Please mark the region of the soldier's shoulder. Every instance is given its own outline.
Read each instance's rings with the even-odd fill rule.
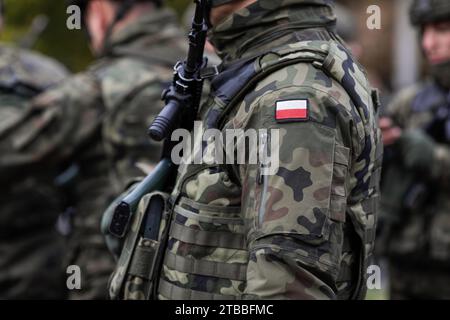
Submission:
[[[342,44],[335,41],[306,41],[291,45],[285,50],[290,53],[286,56],[286,59],[301,60],[297,63],[290,64],[270,75],[262,82],[260,87],[268,86],[271,83],[275,85],[277,90],[282,91],[287,89],[310,93],[314,94],[320,104],[338,104],[342,112],[356,115],[354,108],[365,109],[359,112],[365,113],[364,118],[371,110],[372,104],[367,102],[372,100],[372,89],[369,83],[366,72],[363,68],[352,56],[349,51]]]
[[[277,101],[283,101],[298,100],[307,102],[309,110],[309,118],[314,121],[334,126],[336,124],[328,123],[331,114],[338,115],[342,117],[352,117],[354,105],[351,102],[351,98],[340,82],[328,75],[323,69],[319,68],[308,62],[300,62],[285,67],[270,75],[260,82],[256,88],[256,94],[259,98],[259,103],[276,107]]]
[[[12,86],[20,84],[28,86],[38,91],[43,91],[57,84],[68,76],[69,72],[65,66],[53,59],[36,52],[17,48],[12,46],[4,45],[0,45],[0,82],[5,86]]]
[[[105,61],[99,61],[91,70],[95,75],[99,82],[105,104],[111,108],[115,107],[131,95],[138,94],[142,89],[150,90],[153,88],[158,95],[160,95],[163,83],[167,83],[172,76],[173,71],[166,66],[162,66],[155,64],[151,64],[142,59],[131,57],[119,57],[121,58],[108,59]]]
[[[319,46],[316,51],[324,54],[321,58],[296,62],[287,65],[270,74],[258,83],[254,91],[247,95],[244,102],[245,108],[241,108],[239,115],[244,122],[251,119],[262,119],[264,125],[282,125],[294,122],[300,127],[304,121],[313,122],[331,129],[343,132],[355,139],[354,145],[364,144],[360,141],[365,141],[367,133],[373,134],[376,127],[376,109],[372,90],[364,70],[351,56],[346,49],[331,42],[318,42]],[[283,113],[294,114],[294,119],[287,121],[281,121],[276,116]],[[286,108],[295,110],[295,112],[283,112]],[[244,115],[243,109],[250,110],[248,115]],[[305,114],[304,108],[306,108],[307,119],[301,119]],[[310,50],[306,50],[308,55]]]

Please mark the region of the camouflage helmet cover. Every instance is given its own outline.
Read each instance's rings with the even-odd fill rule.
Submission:
[[[412,25],[419,26],[428,23],[441,21],[450,20],[450,0],[414,0],[410,10],[410,16]]]

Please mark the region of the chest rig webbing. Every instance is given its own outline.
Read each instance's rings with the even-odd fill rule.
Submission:
[[[151,245],[154,250],[150,255],[147,247],[143,251],[142,243],[146,241],[139,235],[145,214],[134,214],[133,228],[129,230],[118,266],[110,284],[110,294],[112,298],[139,299],[158,299],[158,293],[169,299],[237,299],[237,296],[194,291],[176,286],[158,277],[164,263],[169,263],[174,268],[184,273],[193,274],[232,276],[236,280],[245,280],[246,269],[224,263],[203,263],[199,261],[187,261],[166,251],[169,234],[182,233],[173,222],[174,208],[180,205],[192,205],[201,210],[204,205],[200,203],[193,203],[182,196],[181,192],[188,179],[202,171],[213,167],[205,165],[188,165],[179,176],[165,213],[165,218],[161,228],[159,243]],[[242,100],[259,82],[271,74],[285,67],[300,63],[308,63],[321,70],[341,84],[348,93],[356,107],[355,115],[363,122],[367,122],[375,94],[367,89],[367,82],[364,75],[343,46],[334,41],[309,41],[288,45],[259,56],[239,61],[226,67],[212,82],[214,101],[221,107],[208,110],[203,120],[205,128],[222,128],[228,116]],[[360,284],[365,278],[369,255],[365,244],[373,241],[373,230],[367,230],[366,225],[358,225],[355,229],[361,240]],[[192,229],[192,234],[182,234],[184,240],[193,239],[199,243],[202,243],[202,233]],[[237,248],[245,248],[245,238],[241,242],[237,236],[235,239],[228,239],[228,245]],[[140,205],[143,206],[150,201],[148,196]],[[145,213],[145,208],[141,207],[141,213]],[[219,239],[217,245],[224,242]]]

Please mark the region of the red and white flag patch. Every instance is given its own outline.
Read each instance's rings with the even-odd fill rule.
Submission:
[[[296,121],[305,121],[309,119],[309,103],[307,99],[302,99],[298,100],[292,100],[276,101],[276,114],[275,116],[277,121],[283,122]]]

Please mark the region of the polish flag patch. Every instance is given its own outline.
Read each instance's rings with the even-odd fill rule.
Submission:
[[[292,100],[276,101],[276,114],[275,116],[277,121],[281,122],[298,121],[305,121],[309,119],[309,103],[307,99],[302,99],[298,100]]]

